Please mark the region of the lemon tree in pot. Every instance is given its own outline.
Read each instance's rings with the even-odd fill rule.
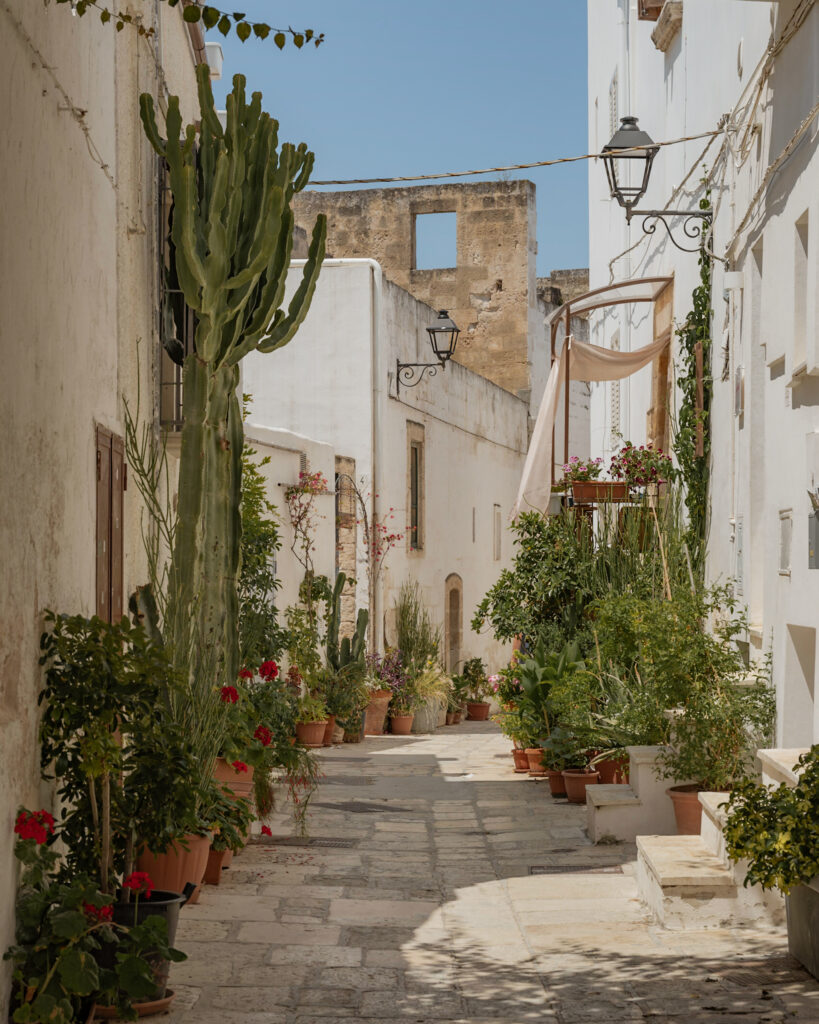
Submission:
[[[789,950],[814,977],[819,977],[819,745],[815,745],[797,762],[798,782],[792,787],[784,783],[774,790],[747,779],[736,785],[728,800],[728,818],[724,829],[727,851],[732,860],[748,862],[744,884],[759,884],[764,889],[779,889],[786,897]]]

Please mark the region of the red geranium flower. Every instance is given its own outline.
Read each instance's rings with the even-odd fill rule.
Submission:
[[[90,919],[101,923],[112,921],[113,908],[110,904],[101,907],[97,907],[91,904],[83,903],[82,908],[85,915]]]
[[[248,773],[248,767],[246,763],[237,760],[237,761],[232,762],[232,766],[237,773]]]
[[[242,668],[239,672],[239,678],[246,679],[253,679],[254,675],[252,671],[246,668]]]
[[[261,829],[261,833],[263,836],[272,837],[272,832],[268,825],[262,825]]]
[[[238,702],[238,693],[235,687],[231,686],[223,686],[221,689],[221,698],[222,702],[230,703],[234,704]]]
[[[123,888],[131,889],[139,894],[144,893],[146,899],[149,899],[154,889],[153,883],[148,874],[145,872],[134,871],[122,882]]]
[[[272,660],[269,660],[262,663],[259,668],[259,673],[266,681],[271,681],[277,677],[279,673],[279,668],[276,662]]]
[[[24,840],[33,839],[39,846],[47,841],[48,835],[54,833],[54,820],[51,814],[44,810],[29,812],[24,810],[19,813],[14,826],[14,832]]]
[[[265,726],[259,725],[254,733],[254,738],[259,740],[266,748],[272,741],[272,731]]]

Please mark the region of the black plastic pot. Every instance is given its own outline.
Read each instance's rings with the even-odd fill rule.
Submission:
[[[139,900],[128,903],[118,901],[113,906],[113,922],[127,928],[143,922],[150,917],[159,916],[165,919],[167,927],[168,944],[173,946],[177,929],[180,909],[188,900],[196,887],[189,883],[182,894],[168,891],[156,890],[152,893],[150,899],[140,896]],[[152,999],[160,999],[164,997],[167,986],[171,962],[159,955],[147,954],[146,959],[151,967],[156,983],[156,988]],[[97,960],[101,967],[112,970],[115,964],[116,944],[103,944],[97,955]]]
[[[810,884],[795,887],[786,897],[788,940],[789,951],[814,977],[819,978],[819,880],[815,879]]]

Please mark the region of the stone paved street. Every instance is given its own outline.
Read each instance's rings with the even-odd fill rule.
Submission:
[[[508,742],[491,723],[466,723],[427,737],[381,737],[323,752],[326,774],[309,816],[312,845],[251,844],[224,874],[222,886],[206,888],[199,906],[184,909],[177,944],[189,954],[188,962],[173,967],[171,982],[178,994],[172,1024],[283,1024],[483,1022],[496,1021],[572,1024],[670,1020],[676,1024],[767,1024],[819,1022],[819,986],[788,957],[784,932],[739,930],[668,932],[652,924],[636,896],[633,846],[591,846],[584,832],[585,810],[552,799],[546,785],[512,774]],[[291,834],[286,815],[273,822],[274,837]]]

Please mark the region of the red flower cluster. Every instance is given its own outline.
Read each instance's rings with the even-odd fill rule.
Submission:
[[[263,836],[272,837],[272,832],[269,826],[263,824],[261,828],[261,833]]]
[[[221,689],[221,698],[222,702],[236,704],[239,698],[238,692],[234,686],[223,686]]]
[[[270,681],[274,680],[279,675],[279,668],[276,662],[272,660],[264,661],[259,668],[259,673],[263,679]]]
[[[254,677],[254,673],[250,670],[246,668],[242,668],[239,672],[239,678],[243,679],[252,680]]]
[[[110,904],[101,907],[97,907],[91,904],[83,903],[82,908],[84,913],[88,919],[100,923],[112,921],[113,908]]]
[[[254,738],[259,740],[265,747],[269,746],[273,738],[271,730],[264,726],[261,725],[257,727],[254,733]]]
[[[123,880],[123,887],[134,891],[140,894],[144,893],[146,899],[150,899],[152,893],[154,888],[153,883],[148,874],[145,872],[133,871],[127,878]]]
[[[29,812],[21,811],[16,820],[13,832],[25,840],[34,839],[38,846],[47,842],[48,835],[54,833],[54,820],[51,814],[44,810]]]
[[[246,763],[237,760],[237,761],[232,762],[232,766],[237,773],[248,773],[248,767]]]

